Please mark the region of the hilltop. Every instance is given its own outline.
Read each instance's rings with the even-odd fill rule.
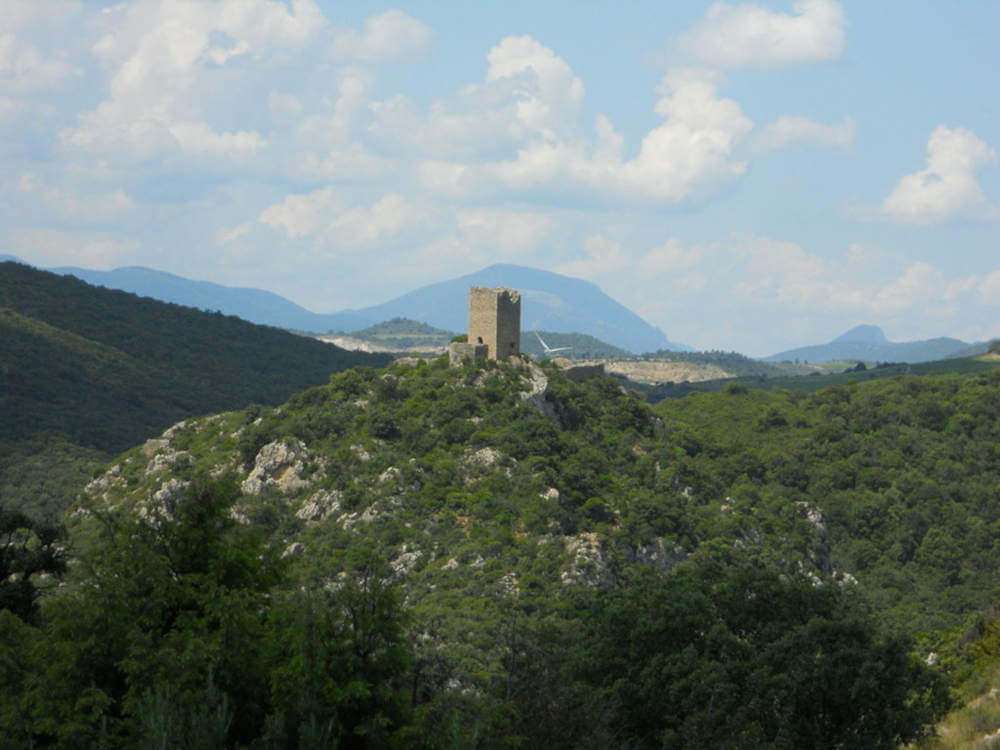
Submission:
[[[345,332],[349,334],[398,318],[412,319],[446,331],[465,331],[468,287],[473,285],[514,287],[521,292],[524,300],[522,323],[523,329],[588,334],[629,352],[645,352],[661,348],[686,349],[685,345],[670,343],[662,332],[605,294],[592,283],[546,271],[508,264],[497,264],[471,274],[425,286],[383,303],[355,310],[344,310],[325,314],[311,312],[280,296],[263,290],[228,287],[210,282],[192,280],[149,268],[133,267],[102,271],[72,267],[50,269],[56,273],[73,275],[90,283],[152,297],[161,300],[241,317],[249,321],[293,330],[317,333]]]
[[[870,362],[897,362],[916,363],[943,359],[950,356],[967,356],[971,353],[982,353],[977,349],[971,350],[975,345],[957,339],[946,337],[906,342],[890,342],[880,327],[869,325],[861,325],[853,328],[825,344],[800,347],[765,357],[763,361],[772,362],[793,361],[800,362],[820,362],[846,360]]]
[[[519,736],[541,741],[544,733],[639,731],[624,714],[577,714],[596,677],[570,672],[571,652],[589,642],[609,655],[630,636],[613,628],[620,611],[651,611],[719,586],[776,597],[788,581],[810,581],[796,596],[825,591],[837,598],[836,612],[851,612],[859,596],[894,630],[933,639],[992,601],[997,563],[989,536],[979,533],[1000,521],[990,497],[997,470],[1000,373],[895,379],[830,389],[813,395],[730,389],[649,406],[609,378],[567,381],[556,368],[514,363],[449,368],[441,360],[350,370],[281,404],[187,420],[118,457],[111,468],[91,482],[74,516],[75,539],[95,538],[90,518],[117,514],[117,524],[152,524],[151,529],[173,528],[188,497],[211,475],[229,484],[219,497],[225,516],[261,534],[271,554],[286,561],[289,589],[338,591],[361,574],[357,562],[375,553],[408,609],[418,663],[433,711],[455,710],[447,684],[468,692],[461,725],[496,737],[514,729],[488,728],[490,712],[503,706]],[[860,659],[871,623],[851,625],[838,665]],[[807,596],[789,610],[775,600],[764,608],[768,631],[797,632],[780,614],[806,606]],[[675,680],[701,662],[678,642]],[[539,690],[554,701],[551,721],[538,723]],[[516,638],[528,661],[510,661],[510,638]],[[660,577],[670,598],[651,605]],[[677,732],[695,731],[679,706]],[[744,630],[757,614],[731,612]],[[783,648],[762,635],[760,654]],[[605,625],[586,619],[612,606]],[[706,689],[721,689],[716,677],[705,675]],[[637,651],[624,664],[642,665]],[[853,665],[838,680],[854,679]],[[701,604],[688,612],[715,612]]]
[[[795,729],[801,747],[859,726],[859,700],[912,700],[926,720],[942,710],[938,680],[955,672],[928,669],[883,629],[920,639],[924,652],[956,642],[964,623],[993,602],[1000,565],[989,530],[1000,521],[993,495],[999,460],[1000,370],[962,375],[897,377],[806,393],[755,391],[741,385],[649,406],[609,377],[570,382],[554,366],[518,362],[449,368],[443,359],[348,370],[276,407],[259,407],[186,420],[125,453],[89,484],[72,516],[77,549],[98,556],[79,571],[119,564],[110,550],[123,543],[145,562],[139,539],[167,561],[184,550],[186,508],[217,509],[226,544],[253,542],[260,551],[226,560],[284,561],[272,588],[229,600],[273,621],[277,637],[319,605],[338,612],[386,592],[383,626],[398,657],[393,671],[416,714],[393,713],[390,724],[430,714],[432,734],[450,717],[454,747],[470,742],[468,732],[535,743],[606,746],[614,736],[675,738],[666,746],[683,748],[714,726],[738,733],[756,725],[764,748],[785,725],[738,713],[760,689]],[[661,697],[667,685],[696,684],[722,701],[709,719],[682,702],[647,727],[636,680]],[[835,685],[853,695],[823,726],[813,726],[814,684]],[[168,577],[136,578],[121,601],[180,594]],[[144,659],[165,658],[174,644],[216,632],[207,603],[205,619],[191,632],[184,624]],[[66,612],[85,613],[94,588],[70,580]],[[865,747],[891,747],[904,735],[882,714],[875,724],[889,739],[865,739]],[[789,663],[788,654],[809,654],[821,637],[831,661]],[[772,678],[786,693],[768,694],[759,670],[790,668]],[[657,684],[655,659],[669,659],[670,669]],[[684,640],[699,632],[714,633],[712,644]],[[216,678],[219,690],[235,690],[224,671]],[[392,601],[405,602],[405,618],[395,619]],[[866,671],[900,658],[888,673]],[[242,662],[244,670],[264,670],[264,662]],[[722,661],[711,661],[716,645],[725,644]],[[265,644],[266,661],[284,653]],[[646,615],[665,612],[663,624]]]
[[[621,576],[621,561],[652,554],[669,567],[712,539],[731,544],[740,539],[796,566],[807,565],[818,575],[855,576],[901,628],[936,629],[955,624],[993,595],[987,548],[973,538],[976,518],[989,525],[1000,517],[982,498],[1000,465],[996,451],[973,450],[997,431],[999,370],[970,376],[912,377],[839,387],[813,394],[767,393],[736,386],[719,393],[663,401],[653,410],[609,377],[574,383],[534,365],[447,369],[440,361],[379,370],[352,370],[295,397],[278,409],[257,409],[190,421],[118,460],[119,467],[91,487],[104,502],[143,505],[174,480],[189,481],[198,468],[235,471],[244,493],[241,512],[252,518],[266,505],[286,543],[317,550],[368,539],[393,540],[385,551],[390,561],[423,561],[413,569],[413,601],[456,595],[453,582],[442,589],[440,575],[464,567],[461,537],[475,525],[484,542],[513,529],[526,533],[525,542],[556,533],[564,539],[550,549],[552,567],[539,582],[542,590],[570,577],[595,582]],[[875,490],[883,513],[901,502],[924,518],[963,518],[959,525],[923,524],[908,529],[907,556],[893,564],[885,536],[904,532],[896,526],[865,527],[852,519],[872,502]],[[474,565],[461,584],[480,594],[508,573],[521,581],[530,574],[519,543],[495,548],[482,580]],[[916,552],[923,543],[942,544],[931,528],[949,533],[950,576],[929,575],[936,559]],[[895,564],[911,583],[909,595],[889,573]],[[883,552],[874,558],[861,553],[869,544]],[[953,463],[958,473],[940,472]]]

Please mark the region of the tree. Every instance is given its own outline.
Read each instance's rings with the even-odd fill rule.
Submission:
[[[44,575],[62,576],[66,569],[64,550],[60,545],[65,535],[64,530],[57,526],[38,523],[19,511],[9,510],[0,505],[0,610],[8,610],[26,622],[34,624],[37,620],[39,591],[36,577]]]
[[[632,572],[623,588],[594,593],[588,616],[588,649],[583,678],[597,686],[618,709],[611,723],[625,744],[637,747],[886,748],[917,738],[949,705],[944,679],[909,653],[907,641],[882,634],[852,594],[834,584],[818,585],[805,577],[787,576],[746,560],[727,560],[707,555],[676,567],[669,575],[647,568]]]

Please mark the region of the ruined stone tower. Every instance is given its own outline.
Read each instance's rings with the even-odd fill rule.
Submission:
[[[488,349],[487,357],[491,359],[501,359],[520,354],[520,294],[515,290],[506,288],[470,287],[469,299],[468,343],[474,345],[486,345]]]

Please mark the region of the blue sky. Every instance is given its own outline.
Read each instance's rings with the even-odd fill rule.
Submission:
[[[989,2],[629,2],[335,3],[322,0],[138,0],[122,3],[4,0],[0,10],[0,249],[41,266],[148,266],[218,283],[266,288],[319,312],[376,304],[418,286],[507,261],[589,279],[680,342],[759,355],[830,339],[857,323],[878,323],[894,341],[952,335],[975,341],[1000,336],[1000,100],[1000,57],[996,43],[1000,4]]]

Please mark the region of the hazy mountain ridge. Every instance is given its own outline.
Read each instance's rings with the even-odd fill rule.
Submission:
[[[521,330],[541,330],[586,334],[631,352],[638,353],[666,348],[689,348],[669,341],[662,332],[604,293],[592,283],[546,271],[508,264],[497,264],[471,274],[425,286],[382,304],[353,311],[360,315],[380,319],[405,317],[423,321],[441,329],[466,331],[468,311],[467,296],[469,286],[507,286],[518,290],[522,296]]]
[[[764,361],[773,362],[787,361],[820,362],[842,360],[857,360],[871,362],[898,362],[917,363],[938,360],[953,356],[970,356],[962,352],[971,351],[976,345],[949,337],[941,337],[925,340],[905,342],[890,342],[879,327],[867,325],[856,327],[827,343],[796,348],[774,354],[763,358]]]
[[[638,353],[664,348],[687,349],[685,345],[670,342],[662,332],[588,282],[545,271],[512,265],[498,264],[458,278],[425,286],[383,303],[359,309],[324,314],[312,312],[276,294],[258,289],[229,287],[207,281],[195,281],[169,273],[141,267],[129,267],[106,271],[69,267],[49,269],[56,273],[73,275],[87,282],[179,304],[241,317],[252,322],[296,330],[323,333],[334,331],[350,333],[396,318],[409,318],[443,330],[464,331],[467,326],[467,297],[469,285],[509,286],[522,292],[522,328],[587,334],[628,351]]]

